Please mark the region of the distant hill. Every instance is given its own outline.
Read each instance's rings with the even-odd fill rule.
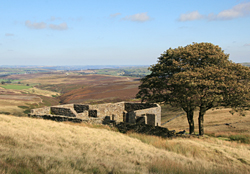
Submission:
[[[62,66],[48,66],[30,65],[1,65],[0,68],[23,68],[28,69],[26,68],[39,69],[43,69],[60,70],[79,70],[96,69],[105,69],[110,68],[110,69],[131,68],[137,68],[148,67],[151,65],[80,65]]]
[[[250,67],[250,63],[248,62],[244,63],[241,63],[242,65]]]

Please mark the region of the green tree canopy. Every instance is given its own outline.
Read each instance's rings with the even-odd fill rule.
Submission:
[[[169,49],[158,58],[158,63],[150,67],[151,74],[141,79],[141,83],[137,97],[142,99],[142,101],[153,102],[162,102],[170,104],[173,106],[181,107],[186,113],[189,124],[189,128],[190,134],[194,133],[194,125],[193,116],[195,108],[199,108],[199,134],[203,136],[204,132],[203,124],[205,112],[209,109],[223,105],[232,107],[236,111],[241,110],[248,106],[249,98],[250,100],[249,93],[248,81],[250,78],[250,69],[239,64],[234,63],[228,59],[229,55],[224,53],[224,52],[221,48],[210,43],[194,43],[183,47],[179,47],[175,49]]]

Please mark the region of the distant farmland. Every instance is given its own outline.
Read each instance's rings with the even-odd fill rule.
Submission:
[[[10,84],[6,85],[2,85],[0,86],[6,89],[14,89],[19,90],[33,88],[31,86],[23,85],[15,85]]]

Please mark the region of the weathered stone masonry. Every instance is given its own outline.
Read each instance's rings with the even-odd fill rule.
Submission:
[[[110,103],[94,105],[78,104],[71,104],[61,105],[49,107],[40,108],[31,110],[30,116],[61,121],[87,122],[94,123],[102,123],[108,120],[117,122],[138,123],[143,123],[148,124],[154,126],[161,126],[161,107],[157,104],[136,103],[122,102],[116,103]]]

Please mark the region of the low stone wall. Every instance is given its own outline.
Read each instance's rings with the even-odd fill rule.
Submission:
[[[84,123],[98,124],[102,124],[102,120],[101,120],[97,118],[93,118],[83,119],[74,117],[70,117],[58,115],[49,115],[51,114],[45,115],[33,115],[29,114],[29,117],[36,118],[41,118],[43,119],[56,121],[60,122],[67,121],[77,123],[86,122]]]
[[[32,109],[31,112],[32,115],[43,115],[50,114],[50,107],[44,107],[42,108]]]

